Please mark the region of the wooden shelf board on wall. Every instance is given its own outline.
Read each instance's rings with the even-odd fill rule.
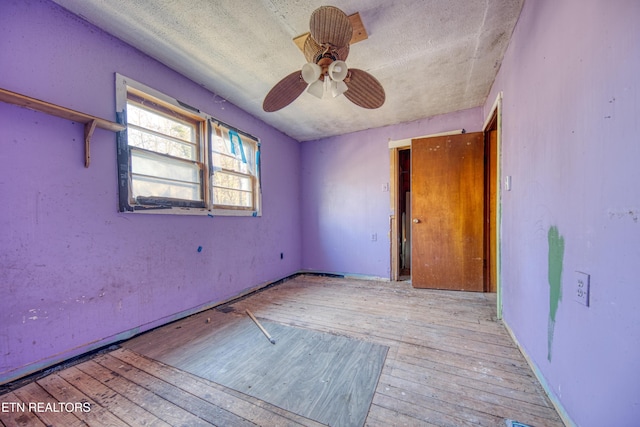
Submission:
[[[0,101],[16,105],[59,117],[72,121],[85,124],[85,167],[89,167],[90,161],[90,143],[95,127],[116,132],[126,129],[124,125],[87,114],[54,104],[34,98],[4,89],[0,88]]]

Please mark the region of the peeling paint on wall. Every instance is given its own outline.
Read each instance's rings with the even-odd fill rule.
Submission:
[[[560,235],[556,226],[551,226],[548,232],[548,278],[550,289],[549,299],[550,303],[548,329],[548,360],[551,361],[552,355],[552,348],[555,325],[557,309],[562,298],[562,275],[564,251],[564,238]]]

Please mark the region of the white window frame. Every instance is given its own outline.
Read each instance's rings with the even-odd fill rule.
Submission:
[[[222,216],[261,216],[262,212],[260,168],[260,154],[261,146],[258,138],[220,121],[201,111],[134,80],[116,73],[116,112],[119,123],[127,125],[127,106],[129,92],[150,101],[150,109],[154,111],[170,111],[186,122],[191,122],[195,127],[199,136],[195,142],[197,154],[194,160],[181,161],[199,169],[199,182],[202,200],[195,201],[157,197],[133,197],[132,152],[145,154],[143,149],[128,145],[128,129],[118,133],[118,158],[119,208],[120,212],[128,212],[158,214],[176,214]],[[214,184],[217,172],[221,176],[237,176],[239,180],[250,183],[250,189],[233,189],[228,191],[248,194],[251,206],[215,205],[216,191],[225,192]],[[214,164],[214,159],[226,158],[232,164],[234,154],[240,170],[224,168],[222,164]],[[227,154],[214,150],[214,146],[220,147],[220,142],[214,143],[213,139],[222,137],[230,147],[225,147]],[[174,158],[167,157],[167,162],[175,162]],[[162,157],[149,151],[149,156]],[[245,154],[252,154],[247,159]]]

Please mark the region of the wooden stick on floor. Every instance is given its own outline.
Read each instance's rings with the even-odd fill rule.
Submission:
[[[246,312],[269,340],[272,344],[275,344],[276,342],[266,330],[255,317],[247,308]]]

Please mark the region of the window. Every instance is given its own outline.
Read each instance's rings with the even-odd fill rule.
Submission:
[[[222,208],[253,209],[254,203],[254,189],[256,185],[256,172],[259,161],[258,142],[246,138],[242,138],[238,131],[216,123],[213,127],[213,134],[211,146],[212,160],[214,167],[214,172],[212,176],[213,200],[214,207]]]
[[[117,75],[117,91],[118,117],[120,122],[127,125],[127,129],[119,134],[118,149],[120,210],[132,212],[203,214],[226,215],[260,215],[260,144],[258,139],[215,119],[207,114],[122,76]]]

